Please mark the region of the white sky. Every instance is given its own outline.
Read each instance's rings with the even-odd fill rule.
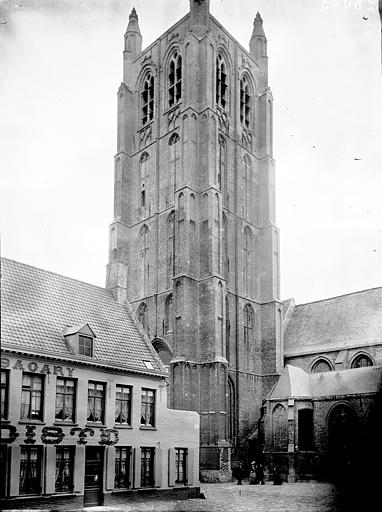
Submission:
[[[380,22],[376,0],[211,0],[211,13],[247,48],[256,11],[261,11],[268,42],[270,84],[274,97],[274,149],[277,177],[277,223],[281,231],[281,291],[283,299],[293,297],[300,303],[382,285],[382,103]],[[14,259],[98,285],[104,285],[108,248],[108,228],[113,213],[113,157],[116,146],[116,92],[122,78],[123,36],[131,9],[135,4],[145,47],[189,11],[189,0],[0,0],[0,187],[2,255]]]

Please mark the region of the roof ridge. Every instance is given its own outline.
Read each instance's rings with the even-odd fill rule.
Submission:
[[[382,291],[382,286],[376,286],[376,287],[359,290],[353,292],[349,292],[344,294],[339,295],[317,300],[299,304],[296,304],[296,308],[300,306],[303,306],[320,302],[323,302],[339,298],[357,294],[371,291],[381,289]]]
[[[62,278],[80,283],[95,288],[100,289],[107,292],[111,294],[111,293],[107,288],[97,285],[68,276],[49,270],[44,269],[30,264],[21,262],[13,259],[4,257],[0,257],[0,261],[7,261],[12,263],[16,263],[18,265],[40,271],[43,273],[54,275]]]

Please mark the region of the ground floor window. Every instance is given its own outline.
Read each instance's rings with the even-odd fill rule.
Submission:
[[[58,493],[68,492],[72,492],[73,488],[73,462],[74,458],[73,447],[56,446],[56,463],[55,486],[55,491]]]
[[[20,470],[20,495],[41,494],[41,464],[42,456],[41,447],[27,447],[21,447]]]
[[[115,447],[115,479],[114,488],[123,488],[128,489],[130,481],[130,467],[131,447]]]
[[[141,487],[152,487],[154,484],[154,448],[141,448]]]
[[[176,478],[175,482],[181,484],[186,484],[187,480],[187,449],[181,448],[176,448]]]

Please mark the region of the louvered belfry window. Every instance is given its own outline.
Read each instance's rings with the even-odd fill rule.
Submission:
[[[240,121],[243,126],[248,129],[250,128],[251,113],[252,99],[250,92],[250,87],[247,79],[244,75],[240,82]]]
[[[182,86],[182,59],[180,54],[176,52],[170,60],[169,69],[169,108],[175,105],[181,100]]]
[[[227,79],[227,74],[226,65],[223,58],[221,54],[219,54],[216,60],[216,103],[224,109],[226,108],[227,104],[227,90],[228,86]]]
[[[154,77],[150,71],[146,76],[143,85],[143,89],[141,94],[142,106],[142,125],[146,125],[148,123],[153,119],[154,115]]]

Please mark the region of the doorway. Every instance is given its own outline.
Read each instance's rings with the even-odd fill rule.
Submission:
[[[103,448],[99,447],[87,446],[85,453],[85,467],[84,490],[84,506],[97,506],[103,504]]]

